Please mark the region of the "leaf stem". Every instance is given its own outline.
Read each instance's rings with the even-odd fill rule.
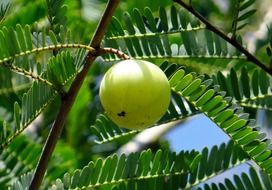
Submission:
[[[182,0],[172,0],[177,3],[191,13],[202,22],[206,25],[207,29],[211,30],[213,32],[222,38],[226,41],[231,44],[244,54],[247,58],[247,60],[253,63],[258,66],[266,72],[270,74],[272,77],[272,69],[271,69],[263,63],[256,57],[252,54],[235,39],[228,36],[212,24],[195,9],[190,5],[186,3]]]
[[[96,58],[93,54],[89,52],[84,60],[84,66],[81,72],[77,75],[70,88],[68,92],[62,96],[61,100],[62,100],[60,109],[53,125],[51,129],[48,137],[45,144],[40,158],[32,180],[30,185],[29,190],[38,190],[41,184],[48,165],[49,159],[50,159],[56,145],[58,139],[61,133],[66,119],[68,114],[69,113],[77,95],[82,84],[87,74],[89,69]],[[119,0],[108,0],[108,3],[100,21],[92,39],[90,43],[90,46],[96,49],[98,49],[108,26],[119,2]]]
[[[104,48],[98,49],[96,54],[99,55],[107,54],[109,53],[117,55],[119,58],[127,60],[132,58],[129,57],[131,56],[129,56],[123,52],[117,49],[111,48],[106,48],[108,47]]]

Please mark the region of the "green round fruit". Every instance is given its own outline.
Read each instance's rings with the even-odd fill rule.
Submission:
[[[101,83],[99,92],[102,105],[111,120],[121,127],[131,129],[143,129],[157,122],[166,112],[170,101],[170,86],[167,78],[162,70],[158,67],[150,62],[139,60],[125,60],[118,63],[108,70],[102,80]]]

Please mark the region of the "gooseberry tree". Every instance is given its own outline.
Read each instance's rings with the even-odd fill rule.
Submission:
[[[263,125],[257,126],[255,120],[262,109],[266,115],[271,110],[272,34],[268,20],[269,16],[263,9],[269,10],[272,3],[268,1],[256,2],[255,0],[223,1],[227,4],[219,4],[212,0],[200,1],[185,0],[127,1],[112,0],[104,1],[37,0],[33,2],[25,0],[0,1],[0,175],[0,189],[140,189],[272,189],[271,177],[272,165],[271,142],[268,129]],[[229,137],[229,141],[199,150],[182,150],[175,153],[169,146],[168,141],[161,138],[170,129],[183,127],[183,123],[199,114],[203,114],[224,133]],[[263,25],[268,26],[260,29],[266,34],[262,39],[248,39],[249,29],[253,32]],[[248,170],[235,174],[224,175],[228,170],[248,164]],[[207,132],[207,140],[214,137]],[[212,180],[219,175],[221,180]],[[204,147],[206,139],[202,139]]]

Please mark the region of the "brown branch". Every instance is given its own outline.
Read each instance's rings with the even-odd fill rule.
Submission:
[[[211,30],[213,32],[231,44],[235,47],[247,57],[247,60],[253,63],[258,66],[265,71],[271,75],[272,75],[272,69],[271,69],[263,63],[256,57],[252,54],[245,48],[236,40],[232,38],[229,37],[215,26],[212,24],[195,9],[190,5],[189,5],[182,0],[172,0],[177,3],[181,6],[187,10],[200,20],[202,22],[206,25],[207,29]]]
[[[77,95],[80,88],[88,72],[88,71],[96,57],[90,51],[86,57],[85,56],[84,62],[84,66],[82,70],[76,77],[71,86],[69,90],[66,94],[62,96],[62,100],[60,109],[55,121],[50,131],[49,135],[47,139],[33,177],[32,181],[30,185],[29,190],[38,190],[41,184],[48,165],[48,162],[53,152],[56,145],[58,139],[61,133],[66,119],[68,114],[69,113]],[[92,39],[89,46],[96,48],[94,49],[99,49],[100,44],[116,8],[120,0],[109,0],[105,10],[96,30]]]

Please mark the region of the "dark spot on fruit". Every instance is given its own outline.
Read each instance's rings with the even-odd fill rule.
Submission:
[[[125,111],[122,111],[116,115],[120,116],[118,117],[123,117],[127,114],[126,113]]]

